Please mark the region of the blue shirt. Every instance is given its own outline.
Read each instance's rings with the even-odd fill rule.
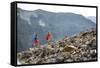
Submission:
[[[32,36],[32,40],[37,40],[37,34],[33,34]]]

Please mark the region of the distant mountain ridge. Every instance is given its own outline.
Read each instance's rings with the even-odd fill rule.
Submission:
[[[96,23],[96,17],[94,16],[88,16],[88,20],[89,19],[95,23]]]
[[[18,49],[16,50],[21,51],[28,48],[32,47],[32,38],[33,32],[37,32],[38,36],[39,36],[40,44],[45,44],[46,42],[44,38],[46,33],[49,31],[51,32],[52,36],[52,41],[54,41],[56,39],[62,38],[66,35],[69,35],[70,36],[81,31],[85,31],[87,29],[94,27],[96,27],[94,23],[95,22],[93,22],[90,20],[81,15],[76,14],[72,13],[56,13],[43,10],[39,9],[32,11],[23,10],[19,8],[17,8],[17,27],[18,27],[17,31],[18,35],[17,33],[18,37]]]

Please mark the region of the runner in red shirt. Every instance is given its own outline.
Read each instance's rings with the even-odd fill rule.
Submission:
[[[45,38],[48,43],[48,45],[50,45],[51,33],[49,32],[47,33]]]

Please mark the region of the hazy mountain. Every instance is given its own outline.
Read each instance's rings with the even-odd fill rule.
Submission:
[[[23,10],[19,8],[17,10],[17,25],[18,29],[17,27],[18,43],[18,48],[17,50],[19,51],[32,47],[32,36],[33,32],[37,32],[38,36],[39,36],[40,44],[44,44],[46,43],[45,38],[45,34],[49,31],[51,32],[52,36],[52,41],[56,39],[62,38],[66,35],[70,35],[69,36],[81,31],[83,31],[90,28],[95,27],[95,23],[81,15],[76,14],[72,13],[57,13],[46,11],[39,9],[32,11]]]
[[[94,16],[88,16],[88,20],[89,19],[95,23],[96,23],[96,17]]]

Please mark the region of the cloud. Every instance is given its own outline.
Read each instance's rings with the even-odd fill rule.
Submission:
[[[46,25],[42,20],[39,20],[39,25],[43,27],[47,26]]]

